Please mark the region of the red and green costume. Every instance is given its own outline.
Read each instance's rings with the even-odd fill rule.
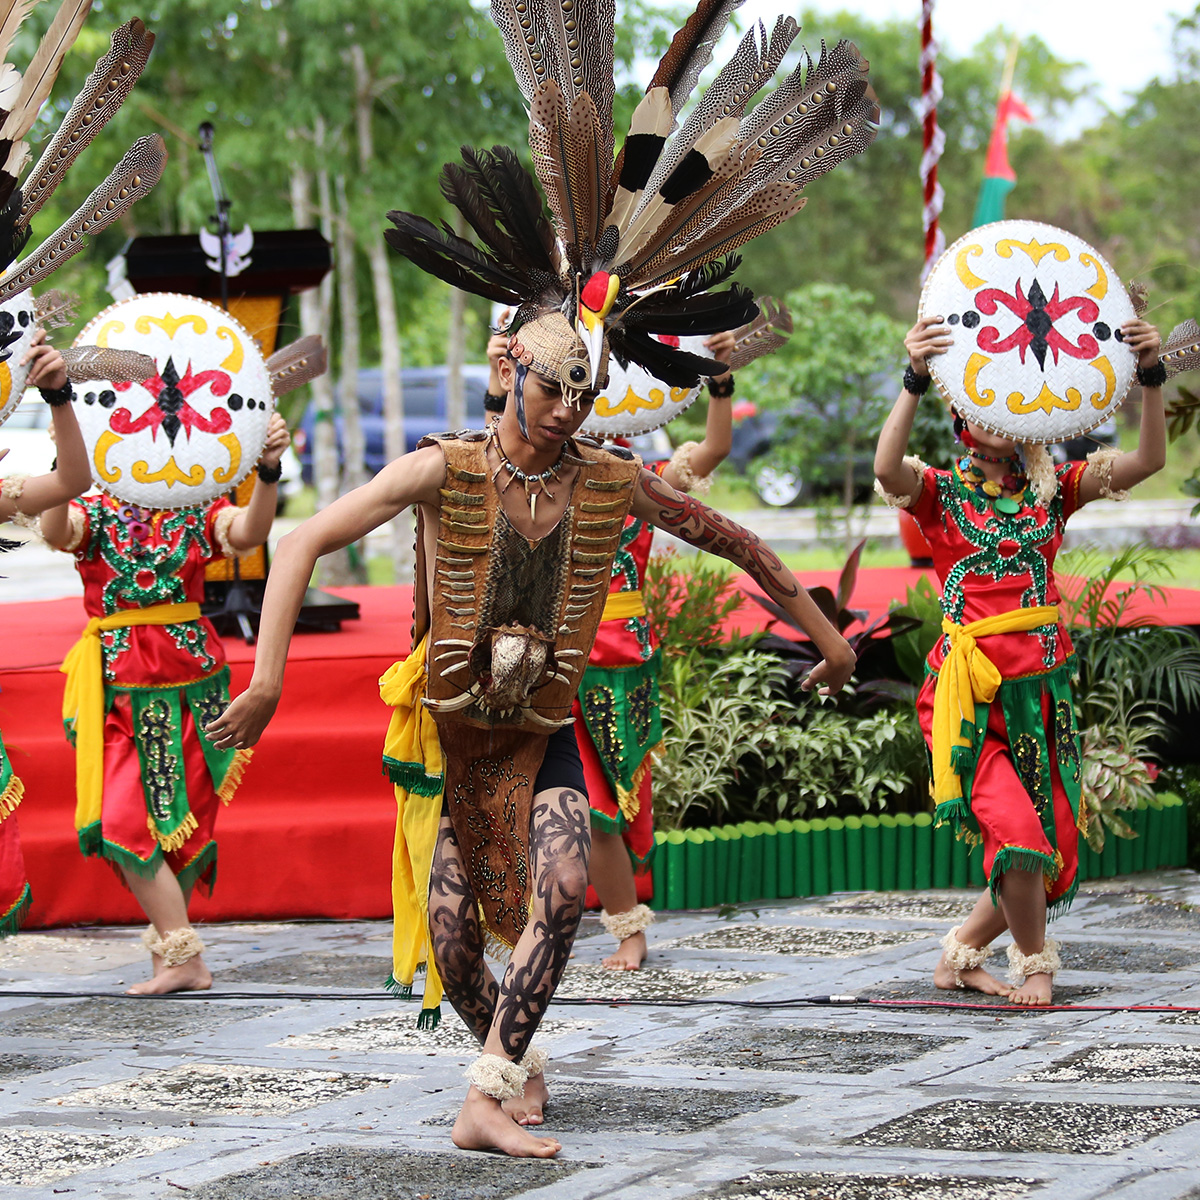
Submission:
[[[71,503],[71,545],[84,586],[84,605],[91,622],[74,654],[98,637],[103,679],[102,716],[97,696],[95,747],[102,760],[94,762],[94,796],[89,795],[79,706],[72,702],[76,673],[70,673],[64,716],[68,737],[79,749],[77,831],[81,850],[143,876],[153,876],[164,860],[185,888],[197,883],[210,891],[216,875],[217,853],[214,829],[219,802],[228,802],[237,787],[248,752],[216,749],[200,731],[229,704],[229,671],[221,643],[209,620],[198,617],[207,564],[230,553],[227,529],[236,511],[224,497],[205,508],[145,513],[105,495]],[[196,618],[143,624],[144,617],[169,618],[176,613],[191,613]]]
[[[0,937],[16,932],[30,906],[31,894],[22,854],[15,811],[22,798],[23,786],[14,773],[8,755],[0,741]]]
[[[1080,505],[1079,486],[1087,464],[1075,461],[1057,469],[1058,490],[1048,505],[1024,503],[1014,515],[1000,514],[957,473],[924,468],[922,493],[910,509],[931,547],[935,568],[943,586],[944,633],[928,656],[926,678],[917,699],[918,716],[935,764],[936,821],[951,823],[960,837],[983,842],[985,868],[994,897],[1004,872],[1011,868],[1042,872],[1051,911],[1066,909],[1076,890],[1079,832],[1086,829],[1086,807],[1082,806],[1080,748],[1069,681],[1074,671],[1071,641],[1065,628],[1054,616],[1059,597],[1052,570],[1066,521]],[[956,718],[949,776],[953,786],[939,793],[938,751],[934,729],[939,674],[953,651],[955,670],[966,670],[965,661],[982,652],[982,665],[999,675],[993,698]],[[1047,608],[1052,619],[1041,623],[1029,610]],[[990,633],[999,625],[1010,631]]]
[[[626,521],[613,564],[609,597],[573,711],[594,828],[622,836],[636,872],[648,869],[654,848],[650,766],[662,740],[658,679],[660,655],[641,602],[640,590],[651,548],[654,527],[631,515]]]

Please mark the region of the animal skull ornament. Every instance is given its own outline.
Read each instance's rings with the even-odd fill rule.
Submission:
[[[118,499],[151,509],[175,509],[206,504],[237,486],[251,472],[261,453],[275,402],[268,367],[251,334],[226,311],[192,296],[146,292],[109,307],[90,322],[75,343],[142,352],[153,358],[158,372],[140,383],[102,380],[81,389],[77,409],[96,484]]]

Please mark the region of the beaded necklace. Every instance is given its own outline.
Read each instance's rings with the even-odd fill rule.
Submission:
[[[1016,515],[1024,505],[1028,482],[1018,456],[991,457],[977,451],[972,451],[955,462],[955,474],[964,485],[972,490],[997,513],[1006,516]],[[1015,472],[1006,474],[1000,482],[989,480],[973,458],[993,463],[1012,463]],[[1010,496],[1002,495],[1005,490],[1011,492]]]
[[[561,478],[559,474],[568,445],[564,442],[558,458],[554,464],[537,474],[526,473],[509,459],[501,446],[498,430],[498,424],[494,423],[488,427],[488,440],[493,445],[501,464],[491,476],[494,482],[502,469],[509,473],[509,477],[499,488],[502,495],[516,479],[523,485],[530,510],[531,520],[536,521],[536,500],[540,494],[544,494],[552,500],[554,497],[548,485],[551,480],[556,482]]]

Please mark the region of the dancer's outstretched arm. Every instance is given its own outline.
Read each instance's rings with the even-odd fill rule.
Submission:
[[[87,489],[92,482],[87,451],[77,421],[72,402],[52,407],[52,420],[56,449],[56,461],[54,471],[27,479],[18,499],[0,498],[0,520],[8,520],[17,513],[32,515],[63,506],[64,515],[67,502]],[[59,391],[67,384],[66,368],[61,353],[45,342],[45,331],[38,329],[22,360],[22,365],[28,365],[27,386]]]
[[[280,540],[273,560],[263,603],[253,676],[247,690],[235,698],[223,715],[206,726],[206,733],[219,748],[244,748],[255,745],[273,714],[281,692],[288,646],[315,564],[320,557],[355,542],[414,503],[436,504],[446,471],[441,448],[428,446],[395,459],[368,483],[343,496]]]
[[[701,550],[723,557],[751,575],[763,590],[807,633],[824,657],[802,684],[806,691],[821,683],[820,695],[835,694],[850,678],[856,662],[855,654],[846,641],[820,611],[794,575],[757,535],[691,496],[679,492],[645,469],[641,474],[631,509],[635,515]]]
[[[704,439],[691,450],[688,466],[695,479],[703,479],[711,474],[729,454],[732,447],[732,395],[720,396],[709,394]],[[723,360],[732,350],[735,342],[734,331],[724,331],[707,338],[704,345],[713,358]],[[674,488],[685,482],[680,476],[673,459],[661,473],[661,477]],[[732,372],[726,372],[710,381],[719,384],[732,378]]]
[[[1165,465],[1167,439],[1162,387],[1143,386],[1142,391],[1142,410],[1138,445],[1134,450],[1123,453],[1112,460],[1111,474],[1106,486],[1113,491],[1128,490],[1153,475]],[[1160,335],[1156,327],[1140,318],[1124,324],[1121,328],[1124,344],[1138,356],[1138,367],[1144,370],[1159,364]],[[1080,480],[1080,502],[1085,503],[1102,496],[1105,482],[1097,471],[1089,467]]]

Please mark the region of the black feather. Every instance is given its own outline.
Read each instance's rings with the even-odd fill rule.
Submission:
[[[448,232],[439,230],[429,221],[414,214],[393,211],[386,214],[395,228],[385,231],[385,238],[392,247],[422,269],[449,284],[499,303],[515,304],[521,299],[526,279],[476,248],[470,243]]]
[[[752,292],[735,284],[728,291],[708,293],[684,299],[673,297],[670,292],[654,295],[629,310],[622,318],[622,323],[631,328],[664,335],[709,334],[738,328],[758,315],[759,309]]]
[[[708,376],[722,374],[727,368],[726,364],[672,347],[656,340],[647,333],[626,328],[612,331],[610,341],[612,353],[624,367],[632,361],[669,386],[689,388],[696,386],[701,375]]]
[[[0,271],[17,260],[32,234],[31,226],[20,224],[20,214],[23,201],[22,191],[13,180],[14,185],[0,213]]]
[[[528,267],[556,274],[554,229],[546,214],[545,203],[532,176],[521,163],[515,151],[505,145],[495,145],[490,152],[463,147],[463,164],[479,186],[481,194],[501,227],[522,251]]]

